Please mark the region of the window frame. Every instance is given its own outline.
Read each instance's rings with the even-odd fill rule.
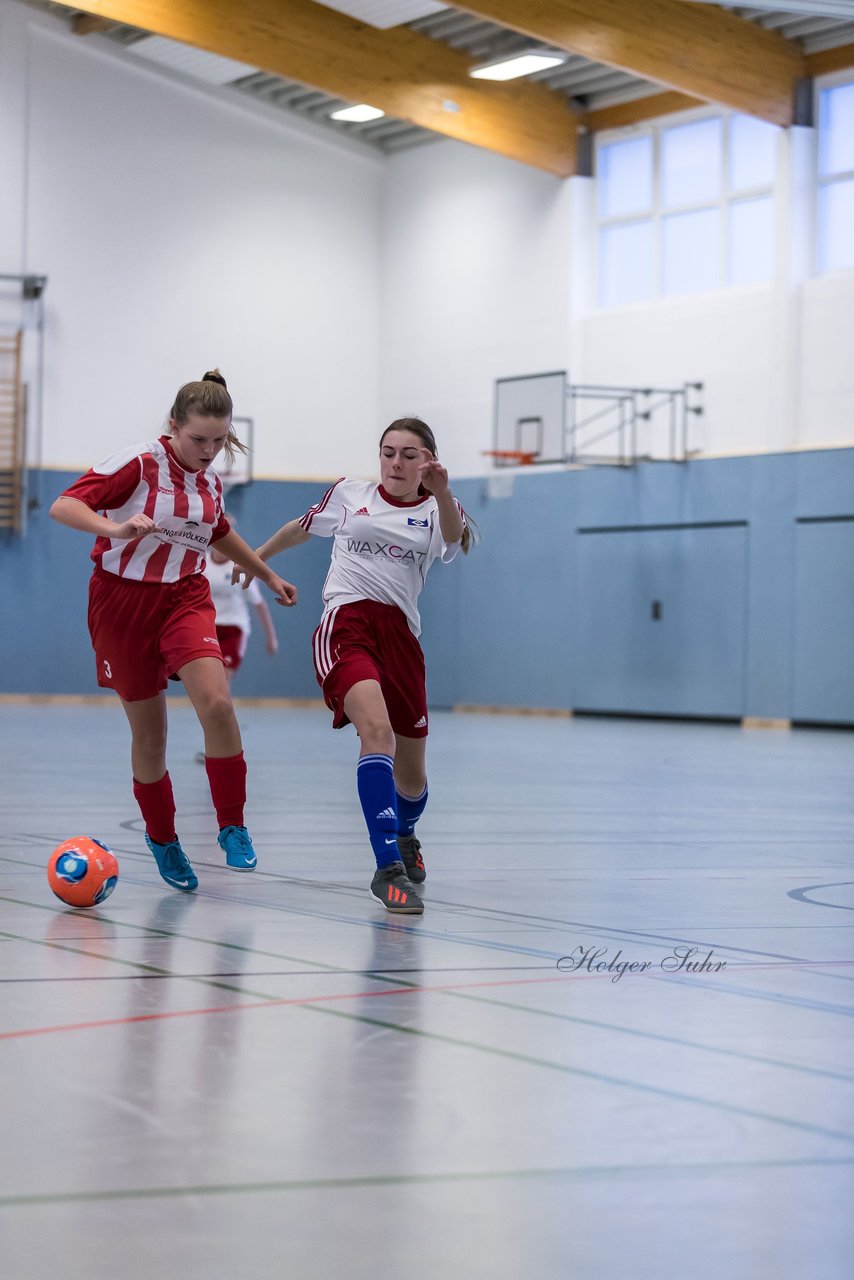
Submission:
[[[833,186],[854,182],[854,168],[825,176],[820,172],[821,156],[822,126],[821,111],[822,94],[828,90],[854,84],[854,69],[848,68],[816,79],[814,86],[814,105],[815,139],[813,167],[812,175],[815,188],[813,202],[813,241],[811,257],[811,268],[815,278],[854,271],[854,265],[836,266],[821,266],[820,224],[819,211],[822,192]]]
[[[731,233],[729,213],[731,205],[750,199],[771,198],[775,225],[777,220],[781,177],[779,154],[775,155],[774,178],[770,183],[764,182],[737,188],[730,188],[731,120],[745,113],[708,106],[660,117],[596,134],[594,147],[596,251],[593,272],[594,308],[602,311],[672,300],[698,297],[727,290],[771,288],[774,282],[773,273],[767,281],[760,284],[732,283],[729,278]],[[703,199],[665,206],[662,199],[662,152],[664,131],[710,119],[721,120],[720,174],[717,199]],[[664,221],[671,216],[716,209],[719,221],[718,283],[714,289],[694,290],[677,293],[664,292]],[[606,302],[602,300],[602,230],[638,222],[652,222],[654,255],[653,267],[654,293],[643,301]],[[600,212],[599,174],[600,168],[599,155],[603,148],[638,136],[649,136],[652,141],[652,204],[649,212],[604,216]]]

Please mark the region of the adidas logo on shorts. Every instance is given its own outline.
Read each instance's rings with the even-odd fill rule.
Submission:
[[[427,726],[427,720],[426,716],[422,716],[415,724],[413,727],[417,729],[423,728]]]

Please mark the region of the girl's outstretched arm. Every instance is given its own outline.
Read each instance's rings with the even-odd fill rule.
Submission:
[[[297,588],[274,573],[247,544],[233,528],[226,535],[217,541],[216,546],[219,551],[233,561],[240,568],[232,572],[232,581],[237,582],[241,569],[246,577],[245,587],[255,576],[264,582],[273,593],[278,603],[287,606],[291,606],[297,603]]]

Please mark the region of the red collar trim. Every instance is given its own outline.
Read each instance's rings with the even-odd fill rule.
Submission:
[[[395,498],[387,492],[381,484],[378,487],[378,494],[387,504],[400,508],[404,508],[415,507],[423,504],[431,495],[425,493],[423,497],[419,497],[412,501],[403,501]]]
[[[196,474],[205,468],[195,469],[191,468],[181,461],[174,449],[169,436],[163,435],[159,438],[171,459],[181,470],[190,474]]]

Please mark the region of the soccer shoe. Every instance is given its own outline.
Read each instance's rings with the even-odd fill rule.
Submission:
[[[256,868],[257,860],[252,841],[245,826],[232,826],[221,828],[217,841],[226,854],[226,863],[230,868],[240,871],[251,871]]]
[[[194,892],[198,887],[198,880],[188,859],[177,838],[173,841],[166,844],[160,844],[152,840],[146,831],[145,840],[155,859],[160,874],[164,881],[172,887],[187,892]]]
[[[390,912],[396,914],[423,914],[424,905],[406,874],[403,862],[397,861],[377,869],[370,885],[370,895]]]
[[[398,835],[397,843],[407,876],[413,884],[422,884],[426,879],[426,870],[421,852],[421,844],[414,835]]]

